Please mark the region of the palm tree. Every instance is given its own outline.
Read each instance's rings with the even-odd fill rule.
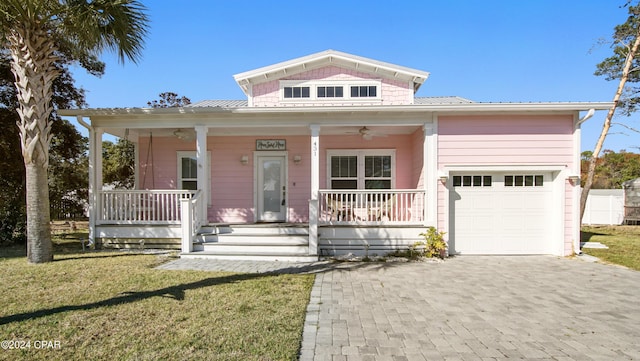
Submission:
[[[140,2],[133,0],[1,0],[0,5],[0,39],[3,48],[8,48],[11,54],[11,69],[14,75],[19,105],[17,111],[20,118],[18,124],[26,173],[27,235],[27,257],[29,262],[36,263],[53,261],[50,228],[49,201],[47,174],[51,136],[52,82],[60,73],[55,63],[74,61],[88,69],[98,63],[97,56],[104,50],[115,50],[121,63],[128,59],[136,63],[139,59],[149,27],[146,9]]]

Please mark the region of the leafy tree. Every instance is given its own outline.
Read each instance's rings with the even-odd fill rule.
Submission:
[[[112,185],[116,188],[133,189],[135,184],[135,148],[132,142],[125,139],[118,139],[115,143],[108,141],[103,142],[103,174],[105,183]]]
[[[618,153],[610,150],[604,150],[601,157],[596,160],[596,165],[592,189],[620,189],[623,182],[640,177],[640,154],[627,152],[623,150]],[[589,159],[582,158],[583,165],[587,165]],[[583,177],[586,177],[586,167],[583,167]]]
[[[88,158],[86,153],[88,149],[88,139],[82,136],[72,124],[66,120],[58,119],[52,123],[52,132],[53,136],[50,149],[49,184],[50,213],[54,219],[78,218],[84,216],[86,201],[88,197]]]
[[[191,100],[184,96],[180,97],[178,94],[171,92],[164,92],[159,94],[160,99],[147,102],[147,105],[152,108],[161,108],[182,107],[191,104]]]
[[[637,57],[640,46],[640,5],[631,5],[627,2],[629,16],[625,23],[615,27],[613,38],[613,49],[614,55],[606,59],[598,65],[595,74],[605,76],[607,80],[620,80],[612,104],[604,121],[602,130],[591,156],[581,197],[580,208],[580,218],[584,215],[588,195],[593,183],[596,169],[597,159],[603,147],[604,142],[611,126],[612,120],[619,105],[623,112],[629,113],[634,110],[640,99],[639,89],[625,88],[626,82],[640,82],[640,75],[637,71],[639,63]],[[625,89],[627,90],[624,98]]]
[[[48,173],[52,122],[50,115],[52,111],[53,81],[60,76],[61,69],[56,62],[62,60],[68,62],[73,61],[88,69],[94,69],[99,62],[96,57],[105,49],[115,51],[122,63],[125,59],[138,60],[147,31],[148,21],[144,6],[136,0],[91,0],[3,0],[0,4],[0,38],[11,55],[11,70],[15,78],[15,86],[17,90],[20,140],[26,172],[27,260],[33,263],[53,261],[50,227]]]

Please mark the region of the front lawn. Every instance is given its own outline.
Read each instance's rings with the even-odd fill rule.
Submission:
[[[55,262],[38,265],[28,264],[21,250],[0,247],[0,340],[19,340],[23,349],[6,349],[9,344],[5,343],[0,351],[0,360],[64,360],[79,359],[102,360],[295,360],[300,344],[305,312],[313,280],[313,275],[265,275],[191,271],[165,271],[153,269],[164,260],[156,255],[143,255],[124,252],[80,252],[80,242],[57,242]]]
[[[640,270],[640,226],[582,226],[581,242],[599,242],[609,247],[609,249],[597,249],[583,248],[582,251],[587,254],[597,257],[606,262],[622,265],[636,270]]]

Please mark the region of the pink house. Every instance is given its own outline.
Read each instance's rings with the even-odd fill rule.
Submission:
[[[160,246],[181,248],[183,257],[250,259],[313,260],[323,255],[358,254],[379,255],[414,244],[425,227],[433,226],[446,233],[449,254],[538,254],[569,255],[579,250],[579,221],[580,125],[597,110],[607,109],[611,103],[479,103],[457,97],[414,97],[430,73],[330,50],[234,75],[247,100],[203,101],[183,108],[62,110],[59,114],[76,116],[90,131],[91,237],[99,246]],[[136,190],[108,190],[103,187],[101,168],[101,143],[104,132],[127,138],[136,144]]]

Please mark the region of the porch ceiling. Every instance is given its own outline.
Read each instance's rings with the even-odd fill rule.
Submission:
[[[307,126],[293,127],[289,126],[275,127],[215,127],[209,128],[208,136],[279,136],[310,135],[310,130]],[[364,125],[322,126],[320,129],[320,136],[331,135],[360,135],[359,130],[366,126],[372,134],[380,136],[393,135],[406,135],[411,134],[420,128],[414,125],[395,126],[383,125],[385,126],[368,125]],[[185,140],[195,140],[195,133],[194,128],[185,127],[183,128],[141,128],[137,129],[113,128],[105,128],[104,131],[109,134],[123,138],[126,137],[134,142],[140,136],[145,137],[152,133],[154,137],[169,137],[176,136],[174,133],[179,130],[194,135]]]

